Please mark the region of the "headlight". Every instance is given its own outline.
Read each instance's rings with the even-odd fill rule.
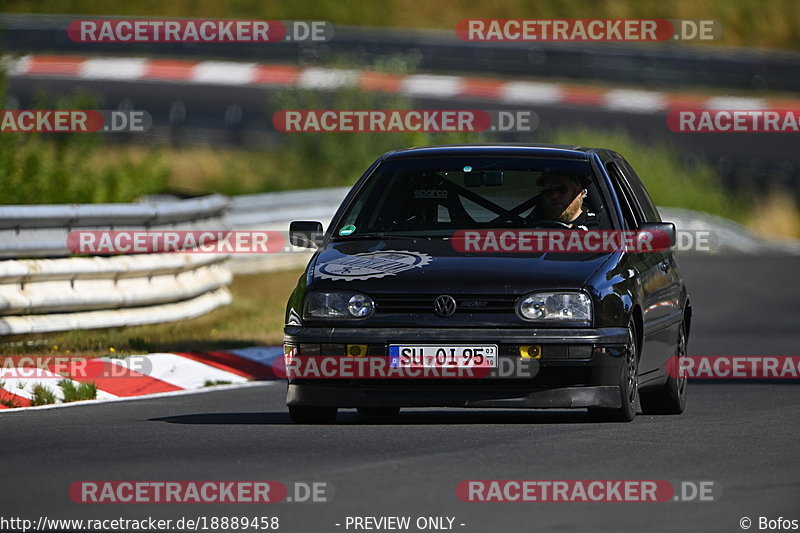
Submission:
[[[336,291],[334,292],[312,292],[307,295],[304,308],[304,317],[322,319],[362,319],[370,317],[374,310],[374,302],[368,295],[346,291]]]
[[[518,315],[523,319],[533,321],[568,322],[583,325],[590,325],[592,320],[591,300],[586,294],[578,292],[537,292],[522,297],[517,304]]]

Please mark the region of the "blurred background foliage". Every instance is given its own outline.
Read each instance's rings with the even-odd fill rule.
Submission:
[[[2,132],[0,136],[0,189],[2,193],[1,204],[99,203],[114,202],[131,202],[146,194],[164,189],[168,184],[169,170],[160,159],[157,152],[151,151],[134,159],[119,154],[113,158],[101,157],[103,146],[101,133],[14,133]],[[50,96],[42,95],[36,109],[98,109],[97,102],[90,94]],[[5,100],[5,84],[0,77],[0,99]]]
[[[275,19],[304,19],[327,20],[335,24],[419,28],[453,29],[458,21],[467,18],[657,18],[715,19],[721,23],[724,34],[714,44],[755,47],[800,49],[800,2],[793,0],[540,0],[520,2],[516,0],[451,0],[435,2],[421,2],[417,0],[387,0],[375,1],[353,0],[304,0],[297,2],[266,2],[262,0],[241,0],[221,2],[217,0],[138,0],[134,2],[120,2],[116,0],[7,0],[0,8],[9,12],[90,14],[210,18]]]
[[[297,189],[352,185],[379,154],[392,150],[424,145],[499,141],[496,133],[447,133],[404,132],[400,133],[286,133],[279,147],[271,150],[251,150],[239,148],[203,146],[174,147],[103,143],[101,134],[0,134],[0,186],[5,192],[4,204],[128,202],[147,194],[173,192],[189,195],[199,195],[214,192],[230,195]],[[722,187],[711,168],[699,162],[691,169],[682,164],[679,151],[663,141],[647,144],[633,138],[623,129],[601,130],[582,128],[564,128],[545,133],[535,132],[528,141],[611,148],[624,155],[637,170],[658,205],[695,209],[745,222],[754,209]],[[325,94],[304,90],[285,90],[274,95],[268,105],[276,109],[407,109],[415,107],[407,97],[347,88]],[[97,107],[89,95],[56,98],[55,104],[43,103],[38,108],[76,109]]]

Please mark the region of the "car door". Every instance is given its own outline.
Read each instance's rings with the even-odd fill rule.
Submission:
[[[640,304],[643,318],[642,353],[639,365],[640,383],[661,377],[666,359],[671,356],[670,345],[675,343],[670,333],[672,296],[673,290],[669,272],[670,252],[642,252],[630,254],[631,263],[636,271],[641,298]],[[623,170],[628,165],[621,157],[615,157],[605,165],[621,206],[627,229],[636,230],[645,222],[658,222],[658,215],[654,208],[643,208]]]
[[[665,319],[668,324],[670,339],[677,339],[678,331],[684,315],[684,307],[683,296],[685,289],[677,258],[674,251],[666,251],[662,254],[663,258],[661,267],[666,273],[669,285],[669,289],[665,305],[666,315]],[[633,192],[642,208],[647,222],[660,222],[661,218],[653,202],[635,171],[626,160],[620,157],[621,169],[631,187]],[[674,355],[674,344],[670,343],[671,352],[668,356]]]

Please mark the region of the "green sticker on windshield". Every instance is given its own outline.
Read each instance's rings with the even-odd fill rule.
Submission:
[[[353,225],[346,225],[339,230],[339,235],[344,236],[350,235],[351,234],[355,231],[356,227]]]

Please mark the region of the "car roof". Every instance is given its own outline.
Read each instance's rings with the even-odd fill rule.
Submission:
[[[488,155],[549,157],[566,159],[587,160],[590,153],[601,149],[578,146],[546,144],[520,143],[485,143],[479,144],[444,145],[420,147],[393,151],[383,155],[385,160],[415,157],[434,156],[484,156]]]

